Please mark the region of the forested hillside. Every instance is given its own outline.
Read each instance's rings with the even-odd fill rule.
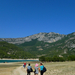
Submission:
[[[10,44],[6,42],[2,41],[1,43],[0,41],[0,58],[19,58],[17,59],[23,58],[21,59],[27,58],[34,57],[34,56],[27,52],[23,51],[24,50],[20,48],[13,44]]]
[[[49,45],[49,43],[41,41],[39,41],[36,39],[33,40],[29,42],[26,42],[22,44],[18,45],[18,47],[21,47],[24,51],[29,52],[35,56],[38,57],[41,55],[44,55],[44,53],[46,54],[47,53],[46,49],[47,49],[47,45]],[[46,52],[46,53],[45,53],[45,52]]]

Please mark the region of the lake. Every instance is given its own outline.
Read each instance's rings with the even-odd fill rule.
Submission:
[[[22,62],[33,61],[40,61],[38,60],[14,60],[16,59],[12,60],[14,59],[10,60],[6,60],[2,59],[4,60],[0,60],[0,63],[3,63],[8,62],[6,63],[15,62]]]

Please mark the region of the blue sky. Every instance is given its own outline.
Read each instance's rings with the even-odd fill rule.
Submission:
[[[42,32],[48,32],[46,33],[53,32],[61,34],[68,34],[74,32],[75,32],[75,0],[0,0],[0,38],[16,38],[29,36],[35,34]]]

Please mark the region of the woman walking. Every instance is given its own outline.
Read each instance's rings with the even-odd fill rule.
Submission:
[[[43,75],[43,69],[44,67],[42,63],[40,63],[40,75]]]
[[[38,65],[37,62],[34,68],[34,75],[38,75],[39,71]]]

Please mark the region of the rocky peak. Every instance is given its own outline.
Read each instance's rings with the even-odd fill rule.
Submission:
[[[40,33],[32,35],[27,37],[19,38],[0,38],[0,41],[7,41],[9,43],[18,44],[22,44],[22,43],[31,41],[33,39],[37,39],[39,41],[49,42],[50,43],[55,42],[61,39],[65,36],[67,35],[62,35],[58,33],[51,32],[49,33]]]

